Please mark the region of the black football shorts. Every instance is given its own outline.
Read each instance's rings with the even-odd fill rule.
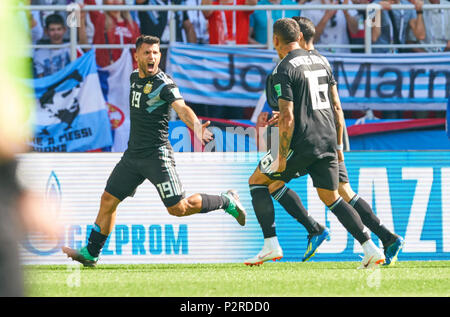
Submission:
[[[309,174],[312,179],[314,187],[330,190],[337,190],[340,178],[338,161],[336,156],[328,156],[321,158],[305,157],[292,149],[288,155],[286,169],[281,173],[272,173],[270,170],[271,165],[275,160],[270,150],[260,161],[258,166],[261,172],[272,180],[279,180],[287,183],[294,178]]]
[[[185,193],[177,172],[176,173],[173,151],[170,145],[165,145],[158,148],[157,152],[146,158],[139,158],[131,157],[125,153],[121,159],[116,165],[109,177],[106,186],[105,191],[122,201],[129,196],[133,197],[137,187],[147,179],[156,187],[161,199],[166,207],[170,207],[176,204],[185,197]]]
[[[349,183],[348,174],[345,163],[344,161],[340,162],[339,163],[339,182],[342,183]]]

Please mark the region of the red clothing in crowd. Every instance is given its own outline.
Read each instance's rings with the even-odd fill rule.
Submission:
[[[97,11],[89,11],[90,18],[93,24],[95,29],[94,33],[93,44],[135,44],[136,40],[140,35],[139,27],[135,21],[131,23],[126,20],[119,22],[113,18],[114,22],[114,26],[107,32],[105,28],[105,21],[106,19],[105,14]],[[120,58],[123,49],[96,49],[96,60],[99,67],[104,67],[109,65]],[[85,0],[85,5],[94,5],[96,4],[95,0]],[[133,61],[135,65],[134,58]]]
[[[208,17],[209,27],[209,34],[210,38],[209,40],[210,44],[225,44],[229,43],[244,44],[248,44],[249,28],[249,24],[250,16],[254,11],[215,11]],[[246,0],[234,0],[234,5],[245,5]],[[220,3],[220,0],[213,0],[212,5],[221,5],[228,5],[224,3]],[[233,35],[233,23],[235,26],[235,35]],[[226,24],[225,26],[224,20],[226,20]]]

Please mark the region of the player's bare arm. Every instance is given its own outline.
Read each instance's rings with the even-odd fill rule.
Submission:
[[[343,136],[345,119],[341,105],[340,99],[338,94],[337,85],[330,85],[331,92],[331,96],[332,108],[334,112],[335,116],[335,120],[337,136],[337,141],[338,147],[337,152],[339,161],[344,161],[343,148],[342,150],[343,142]]]
[[[206,128],[210,125],[210,121],[208,121],[203,124],[201,124],[198,118],[194,112],[190,107],[185,104],[184,100],[180,99],[173,102],[172,105],[173,108],[177,113],[179,117],[189,128],[193,130],[195,135],[202,143],[204,145],[209,142],[213,139],[213,134]]]
[[[293,111],[294,105],[292,101],[288,101],[280,98],[278,102],[280,111],[279,114],[278,126],[279,128],[279,143],[278,164],[274,164],[274,167],[278,167],[277,172],[281,172],[285,170],[287,158],[289,151],[294,129],[294,116]]]
[[[285,99],[280,99],[279,102],[280,113],[279,114],[279,128],[280,136],[279,153],[282,158],[286,159],[288,155],[290,145],[293,133],[294,127],[293,102],[284,100]]]

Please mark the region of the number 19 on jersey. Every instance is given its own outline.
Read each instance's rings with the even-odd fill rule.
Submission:
[[[132,95],[131,106],[134,107],[139,108],[140,100],[142,94],[143,93],[132,90]]]

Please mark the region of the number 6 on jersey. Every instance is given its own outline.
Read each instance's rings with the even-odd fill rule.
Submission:
[[[319,84],[319,77],[327,77],[328,75],[325,69],[320,70],[310,71],[304,71],[305,76],[307,79],[309,84],[312,107],[313,110],[317,110],[330,108],[330,105],[328,95],[328,83]]]

